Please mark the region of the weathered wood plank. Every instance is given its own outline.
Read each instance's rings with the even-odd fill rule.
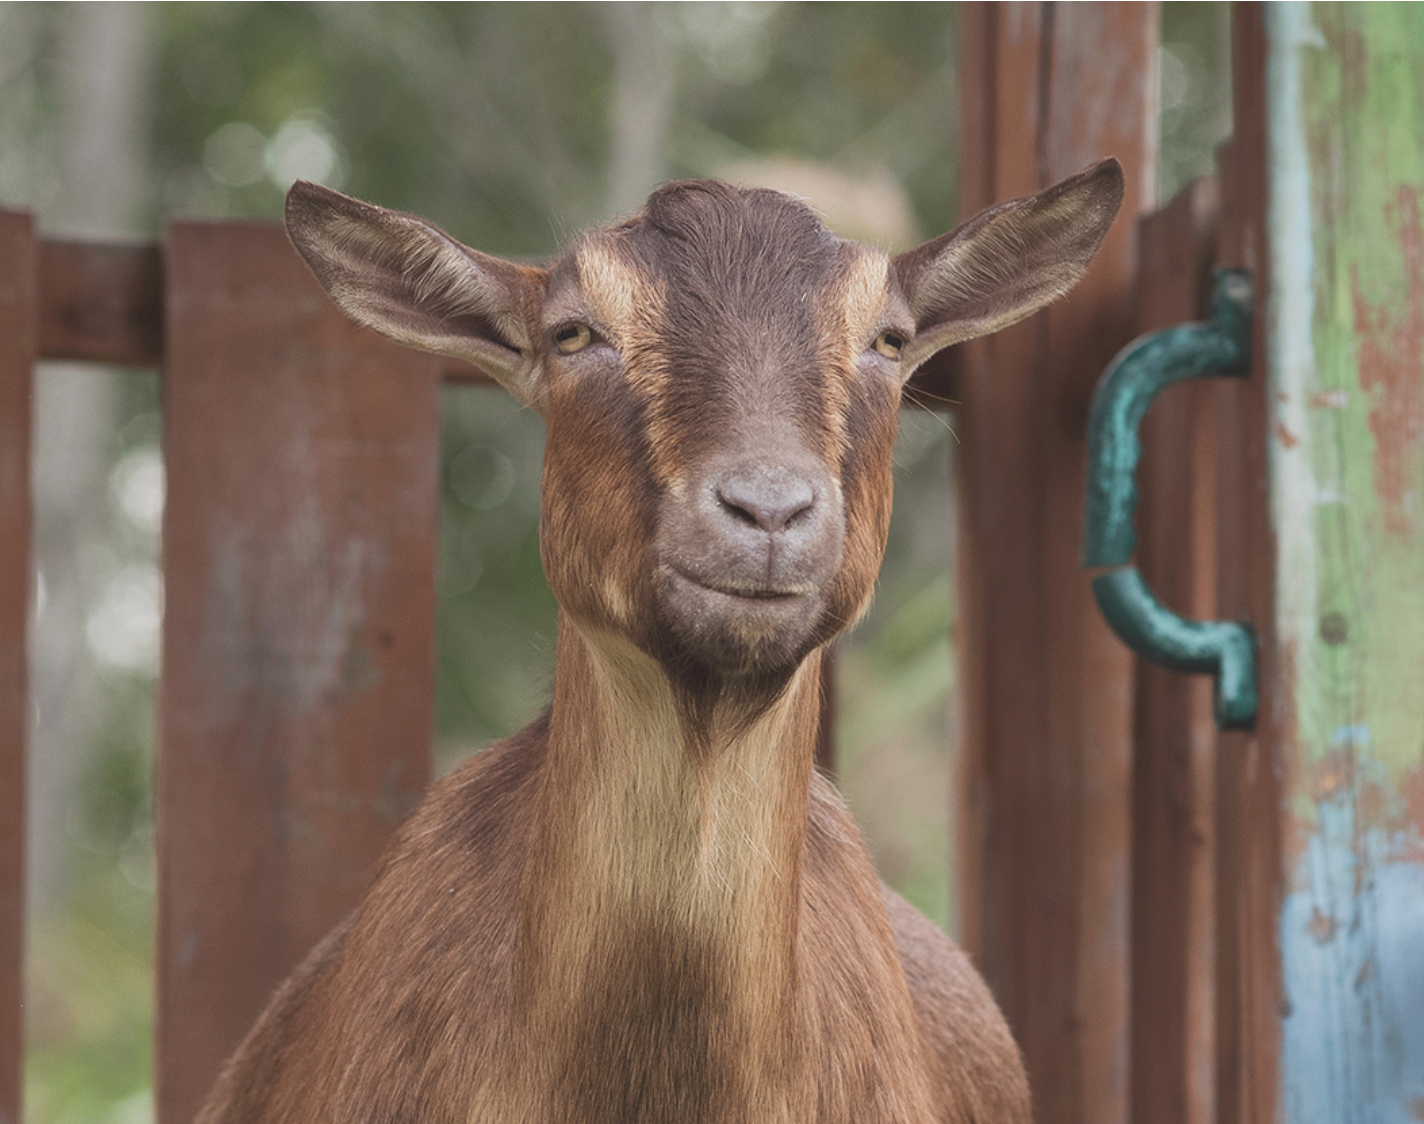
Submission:
[[[1216,380],[1212,391],[1218,440],[1217,615],[1250,622],[1259,634],[1260,713],[1255,731],[1218,735],[1215,813],[1217,854],[1216,1043],[1217,1117],[1219,1124],[1274,1124],[1278,1120],[1276,1094],[1281,993],[1276,925],[1278,910],[1282,746],[1292,738],[1293,698],[1279,689],[1282,653],[1275,635],[1275,540],[1271,525],[1267,448],[1270,419],[1267,337],[1272,266],[1266,217],[1269,154],[1265,110],[1266,43],[1263,24],[1266,5],[1237,3],[1232,17],[1234,134],[1221,162],[1222,215],[1218,263],[1249,269],[1257,292],[1252,371],[1249,380]]]
[[[21,1082],[23,1046],[22,1003],[23,987],[26,748],[30,714],[27,686],[27,623],[31,565],[31,502],[30,471],[32,378],[37,349],[37,247],[29,215],[0,212],[0,1124],[17,1124],[21,1119]]]
[[[39,352],[44,359],[85,360],[133,366],[156,366],[161,360],[163,332],[162,269],[161,252],[156,244],[112,244],[46,240],[40,244],[39,265],[41,303]]]
[[[356,901],[390,832],[426,786],[432,719],[439,360],[380,342],[350,326],[317,287],[277,227],[181,224],[168,236],[164,442],[169,484],[163,531],[165,602],[157,795],[159,874],[157,1101],[160,1122],[176,1124],[190,1120],[217,1071],[282,977]]]
[[[1214,1119],[1214,827],[1212,818],[1216,737],[1210,677],[1186,675],[1138,660],[1136,672],[1132,886],[1132,1108],[1134,1118],[1162,1124],[1211,1124]],[[1148,584],[1162,602],[1190,620],[1216,618],[1216,443],[1211,382],[1191,382],[1172,388],[1152,408],[1143,422],[1137,562]],[[1214,179],[1191,182],[1168,206],[1139,224],[1139,331],[1144,333],[1205,317],[1203,300],[1215,250],[1219,190]]]
[[[1156,121],[1154,92],[1146,81],[1156,47],[1155,5],[969,5],[961,8],[962,213],[1040,188],[1111,153],[1123,161],[1129,185],[1123,213],[1087,279],[1070,298],[1030,321],[963,351],[960,604],[963,613],[964,737],[961,799],[975,809],[958,867],[979,899],[962,907],[980,930],[966,932],[1025,1052],[1040,1124],[1124,1122],[1128,1111],[1127,1011],[1132,661],[1101,621],[1079,562],[1088,402],[1104,365],[1133,334],[1134,221],[1153,195]]]
[[[1276,689],[1292,720],[1275,746],[1284,788],[1278,821],[1281,898],[1274,925],[1281,956],[1279,1119],[1300,1124],[1347,1120],[1412,1120],[1424,1114],[1424,312],[1424,9],[1414,5],[1299,4],[1273,6],[1266,12],[1271,288],[1268,442],[1275,535]]]

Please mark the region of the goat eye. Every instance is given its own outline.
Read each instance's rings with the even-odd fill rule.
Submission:
[[[872,346],[874,350],[891,359],[899,359],[906,339],[898,332],[887,330],[877,336]]]
[[[573,354],[585,348],[592,340],[592,331],[588,325],[580,322],[572,322],[560,326],[554,330],[554,341],[557,348],[562,354]]]

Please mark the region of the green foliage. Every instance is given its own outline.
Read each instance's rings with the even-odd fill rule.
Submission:
[[[120,867],[97,852],[82,859],[69,909],[46,920],[30,934],[27,1009],[26,1119],[30,1121],[73,1121],[88,1124],[133,1124],[152,1119],[150,1080],[153,1027],[153,971],[152,884],[139,887],[127,881]]]
[[[1226,3],[1170,2],[1161,5],[1161,53],[1159,58],[1161,93],[1161,136],[1158,198],[1165,202],[1191,179],[1215,172],[1216,149],[1232,132],[1229,7]]]
[[[443,394],[437,710],[438,764],[444,767],[533,719],[545,703],[552,670],[555,606],[540,567],[537,517],[543,426],[539,419],[499,391],[481,387],[447,387]]]
[[[79,800],[65,826],[72,846],[63,907],[33,919],[28,940],[26,1098],[27,1121],[82,1122],[86,1124],[137,1124],[152,1118],[150,1083],[153,1028],[154,888],[152,748],[155,723],[152,676],[147,668],[104,665],[98,709],[79,787]],[[124,426],[113,436],[109,458],[119,475],[131,454],[155,454],[158,431],[158,379],[151,373],[117,373]],[[151,531],[125,518],[117,502],[109,513],[107,535],[94,549],[110,572],[153,570],[158,541]]]
[[[937,233],[956,225],[955,150],[958,134],[954,5],[821,3],[766,5],[689,5],[685,26],[707,32],[690,31],[693,59],[683,88],[687,115],[700,129],[674,134],[673,149],[687,174],[710,174],[712,146],[734,144],[745,153],[788,153],[845,168],[886,168],[909,192],[922,231]],[[741,35],[717,32],[717,18],[709,9],[740,9]]]

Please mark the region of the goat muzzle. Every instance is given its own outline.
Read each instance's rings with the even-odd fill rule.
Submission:
[[[839,483],[814,458],[767,458],[741,456],[708,466],[694,483],[665,496],[658,521],[659,601],[684,653],[723,671],[765,672],[790,669],[803,657],[821,622],[827,586],[840,568],[845,534],[844,512]]]

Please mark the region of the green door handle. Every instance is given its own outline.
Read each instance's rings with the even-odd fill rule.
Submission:
[[[1166,387],[1184,379],[1209,375],[1246,376],[1251,362],[1251,281],[1245,270],[1219,269],[1212,275],[1208,322],[1173,327],[1140,338],[1121,352],[1104,373],[1092,402],[1089,425],[1089,472],[1082,562],[1086,568],[1115,567],[1093,579],[1093,590],[1102,613],[1117,635],[1142,657],[1175,670],[1215,675],[1214,712],[1219,729],[1248,728],[1254,724],[1258,705],[1254,633],[1247,624],[1221,621],[1186,621],[1159,604],[1130,560],[1137,541],[1132,519],[1138,496],[1134,477],[1141,451],[1137,428],[1152,401]]]

